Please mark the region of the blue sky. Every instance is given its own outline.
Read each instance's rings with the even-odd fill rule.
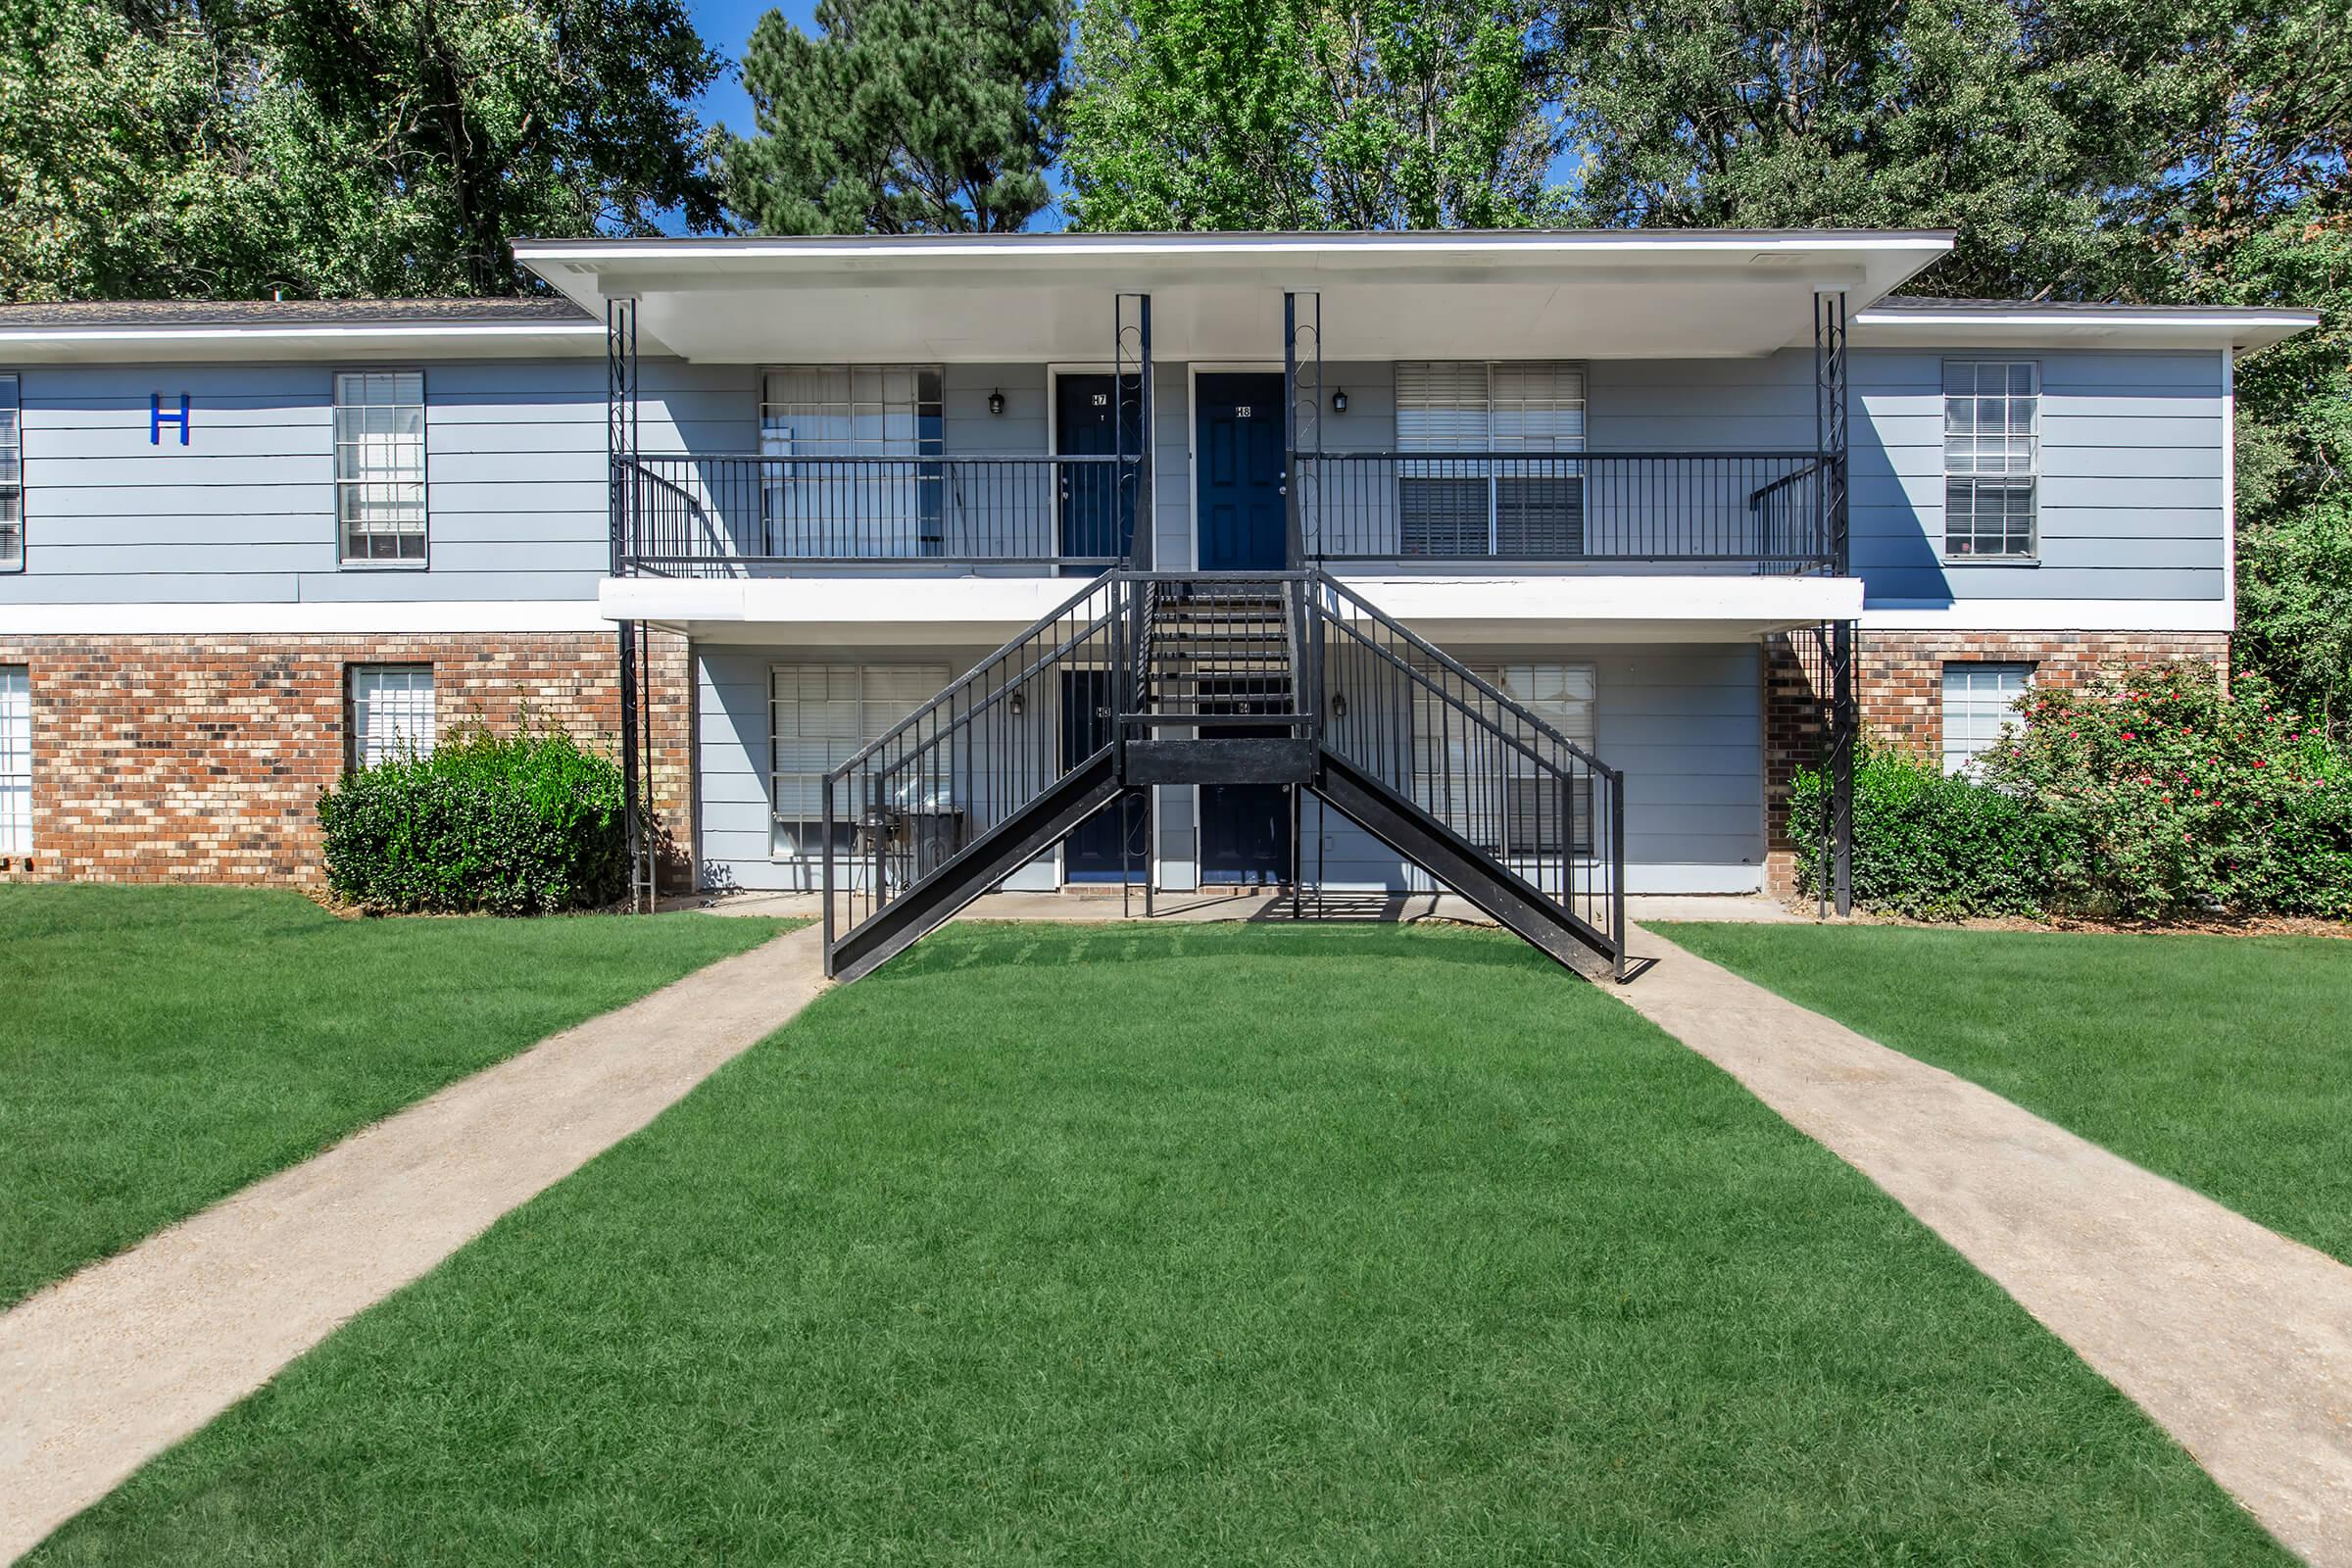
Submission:
[[[704,119],[748,135],[754,128],[751,109],[732,63],[739,63],[756,23],[769,9],[779,10],[805,31],[813,32],[814,0],[690,0],[689,8],[702,38],[732,62],[729,71],[706,93],[701,108]]]

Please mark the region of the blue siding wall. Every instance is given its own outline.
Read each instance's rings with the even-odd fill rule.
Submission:
[[[28,544],[26,571],[0,577],[0,604],[592,599],[607,563],[603,366],[593,359],[426,363],[429,570],[340,567],[333,515],[331,365],[27,367],[22,373]],[[1865,349],[1854,354],[1853,559],[1875,604],[1940,604],[1972,598],[2215,600],[2225,589],[2224,404],[2220,354],[2056,350],[2032,355],[2043,368],[2040,560],[2032,565],[1955,563],[1942,560],[1941,355]],[[1599,450],[1807,449],[1814,440],[1810,355],[1788,352],[1763,361],[1596,362],[1591,368],[1590,441]],[[642,445],[649,451],[749,452],[757,446],[758,368],[645,362]],[[1031,366],[949,366],[944,384],[948,445],[964,452],[1043,452],[1049,445],[1047,370]],[[1192,564],[1189,377],[1182,363],[1159,366],[1155,444],[1158,561],[1173,567]],[[1332,362],[1325,381],[1349,392],[1349,414],[1325,416],[1325,446],[1367,451],[1394,446],[1393,372],[1387,364]],[[196,416],[192,445],[148,443],[149,396],[188,393]],[[985,412],[990,390],[1005,393],[1004,416]]]

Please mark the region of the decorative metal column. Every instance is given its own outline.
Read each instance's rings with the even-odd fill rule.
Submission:
[[[635,299],[616,297],[606,302],[608,468],[611,572],[616,576],[626,573],[633,551],[635,482],[632,465],[639,449],[639,381]],[[646,808],[651,786],[650,760],[641,745],[641,732],[651,733],[643,712],[647,687],[641,630],[634,622],[622,620],[617,628],[619,743],[624,798],[624,835],[631,910],[650,910],[655,901],[653,837]]]
[[[1115,470],[1119,486],[1132,486],[1131,505],[1124,509],[1131,532],[1123,557],[1131,569],[1149,570],[1154,560],[1152,477],[1153,416],[1151,296],[1143,293],[1121,293],[1114,298],[1114,450],[1119,461]],[[1140,450],[1132,455],[1127,452],[1130,408],[1135,411]]]
[[[1819,540],[1826,545],[1834,576],[1849,576],[1847,307],[1843,291],[1820,291],[1815,296],[1814,327],[1820,522]],[[1859,713],[1855,685],[1858,634],[1853,620],[1834,622],[1829,632],[1830,717],[1827,760],[1830,776],[1830,884],[1837,913],[1849,915],[1852,903],[1853,774],[1858,738]]]
[[[1288,533],[1288,566],[1295,570],[1306,565],[1310,550],[1319,560],[1321,553],[1321,521],[1318,504],[1323,399],[1322,329],[1319,293],[1286,293],[1284,297],[1286,416],[1284,483]]]

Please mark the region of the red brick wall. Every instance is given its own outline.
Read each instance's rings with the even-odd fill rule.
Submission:
[[[429,663],[433,666],[437,731],[470,718],[510,729],[524,712],[610,747],[618,729],[617,652],[613,632],[425,635],[0,636],[0,662],[29,668],[32,753],[32,854],[8,865],[14,879],[316,884],[322,878],[315,808],[318,794],[340,774],[346,754],[345,670],[350,663]],[[691,665],[684,639],[653,635],[655,797],[668,844],[665,887],[689,885]]]
[[[1857,689],[1865,734],[1873,741],[1926,754],[1940,754],[1942,742],[1941,680],[1945,662],[2032,663],[2037,684],[2076,687],[2104,664],[2194,661],[2212,662],[2226,672],[2230,639],[2225,633],[1887,631],[1860,632]],[[1787,832],[1788,786],[1795,770],[1816,759],[1820,739],[1812,656],[1800,660],[1789,637],[1768,638],[1764,662],[1768,824],[1768,887],[1783,893],[1793,887],[1795,857]]]

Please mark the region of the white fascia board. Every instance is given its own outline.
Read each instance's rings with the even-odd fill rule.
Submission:
[[[1618,575],[1512,577],[1350,576],[1342,580],[1399,620],[1477,640],[1733,641],[1859,613],[1863,597],[1860,579],[1725,576]],[[805,578],[717,580],[610,577],[600,587],[600,610],[605,616],[668,626],[710,641],[756,641],[776,636],[860,643],[948,643],[995,640],[1051,612],[1083,584],[1073,578]]]
[[[481,601],[438,600],[407,602],[354,601],[70,605],[0,605],[0,636],[81,635],[438,635],[443,634],[610,631],[612,625],[589,601]]]
[[[1930,604],[1877,601],[1863,609],[1859,622],[1864,631],[2112,632],[2230,632],[2235,628],[2232,608],[2228,600],[2090,600],[1974,598]]]
[[[1744,256],[1781,251],[1875,253],[1927,247],[1949,251],[1955,236],[1948,230],[1894,231],[1809,230],[1652,230],[1274,233],[873,237],[771,236],[725,239],[584,240],[521,240],[512,246],[514,257],[527,265],[583,268],[617,262],[740,261],[827,261],[1138,259],[1236,255],[1248,257],[1317,257],[1335,255],[1446,256],[1544,253],[1677,254],[1733,253]]]
[[[417,354],[464,357],[523,353],[580,355],[603,352],[604,327],[597,321],[536,321],[522,322],[260,325],[0,327],[0,362],[36,363],[134,360],[193,361],[349,357],[362,354]]]
[[[842,576],[711,580],[643,577],[606,578],[600,586],[598,612],[609,621],[643,621],[675,628],[714,642],[756,640],[755,633],[784,630],[813,638],[860,641],[878,633],[915,643],[965,643],[1028,625],[1066,602],[1086,584],[1077,577],[946,577],[928,578]]]
[[[1942,312],[1864,309],[1853,317],[1853,337],[1859,347],[2202,347],[2229,346],[2242,351],[2267,347],[2318,325],[2317,313],[2297,311],[2188,312],[2065,311]]]
[[[1342,575],[1342,580],[1373,606],[1409,625],[1442,629],[1445,634],[1493,641],[1521,636],[1549,640],[1583,637],[1594,640],[1736,640],[1858,615],[1863,604],[1863,583],[1858,577],[1625,574],[1601,576],[1463,577]]]

